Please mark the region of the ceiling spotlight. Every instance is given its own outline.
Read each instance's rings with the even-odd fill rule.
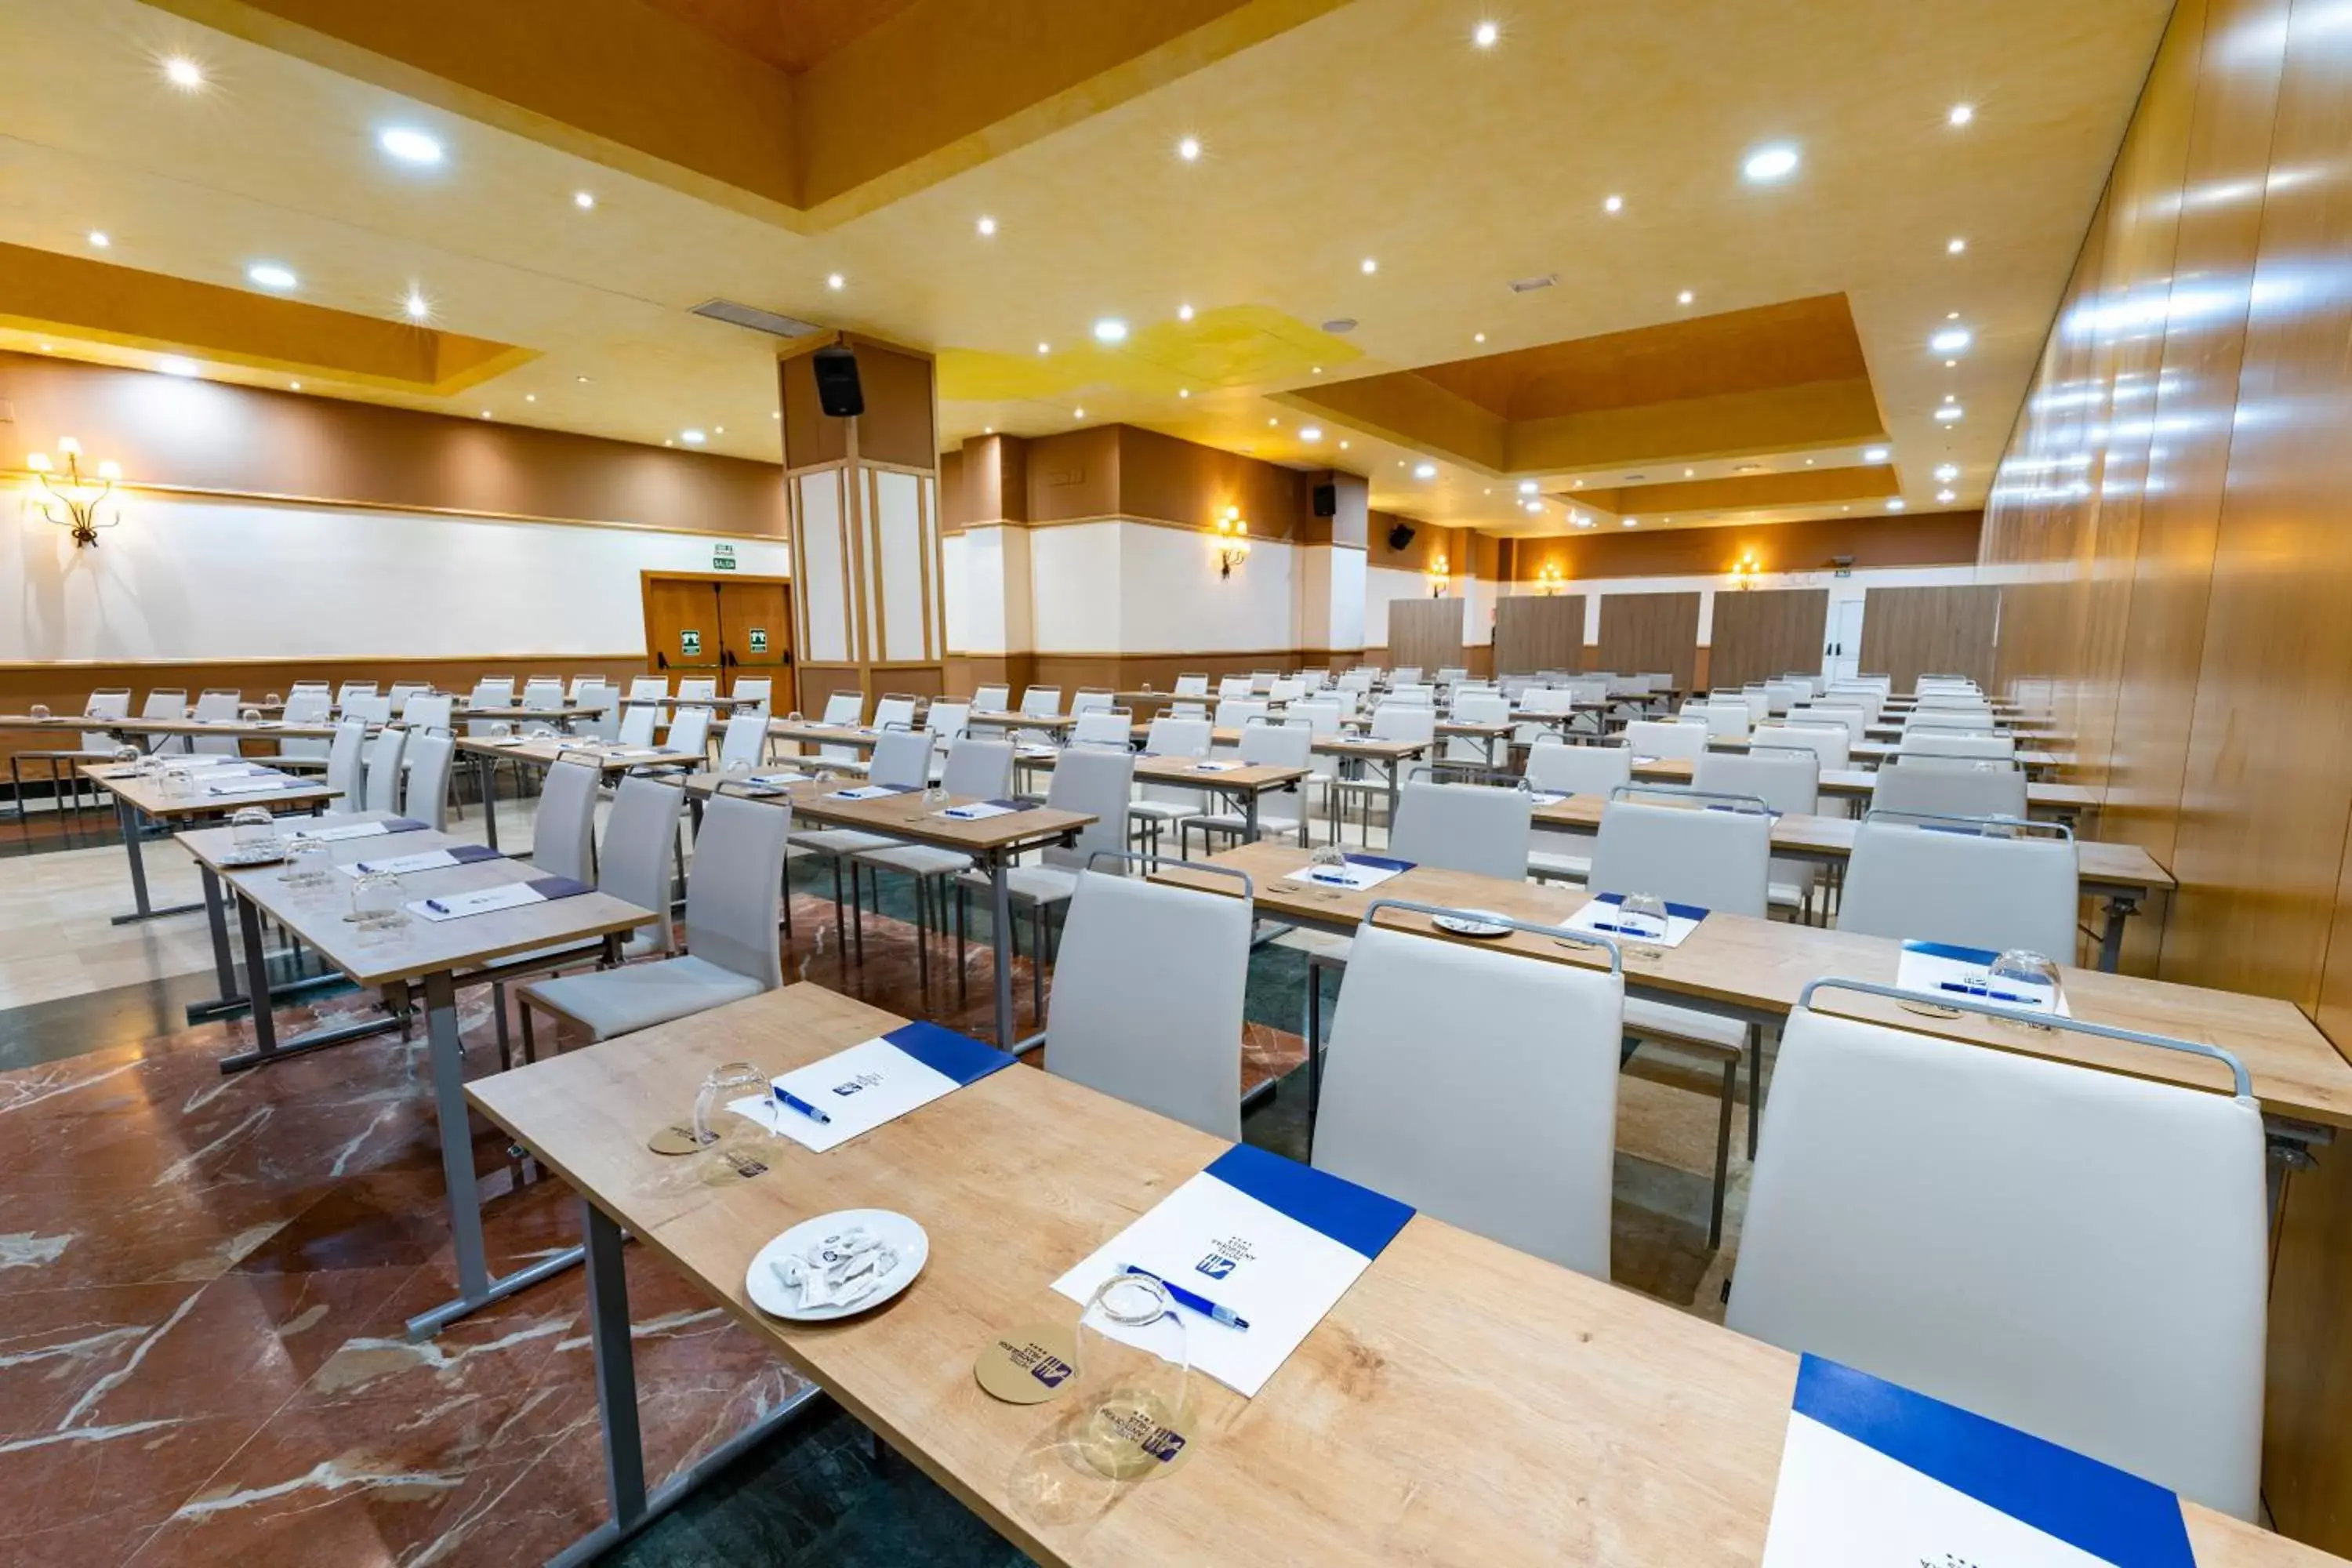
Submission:
[[[1180,321],[1188,321],[1193,319],[1194,313],[1193,308],[1189,303],[1180,304],[1177,314]]]
[[[1124,321],[1114,318],[1103,318],[1095,321],[1092,329],[1093,334],[1097,341],[1107,344],[1123,342],[1128,337],[1128,328]]]
[[[680,432],[679,438],[691,446],[703,445],[707,439],[706,432],[698,428],[688,428]]]
[[[1863,460],[1866,463],[1877,464],[1888,461],[1891,456],[1891,449],[1882,445],[1864,448],[1862,454]]]
[[[1964,416],[1964,409],[1956,404],[1948,404],[1935,410],[1934,416],[1938,422],[1952,423],[1960,420]]]
[[[1605,213],[1613,215],[1622,212],[1624,204],[1622,195],[1612,194],[1607,196],[1602,205]]]
[[[1639,526],[1639,517],[1629,517],[1622,519],[1622,526],[1630,527]]]
[[[1269,426],[1278,426],[1278,417],[1269,417],[1267,423]]]
[[[1494,21],[1480,21],[1474,29],[1472,38],[1475,46],[1483,48],[1492,47],[1499,38],[1499,28]]]
[[[1939,480],[1948,482],[1954,480],[1958,477],[1960,470],[1956,465],[1948,463],[1937,466],[1934,470],[1934,477]]]
[[[1362,273],[1369,276],[1376,273],[1378,269],[1378,264],[1375,258],[1368,257],[1360,262],[1360,269]]]
[[[1975,112],[1972,105],[1966,103],[1960,103],[1953,106],[1948,113],[1948,123],[1956,127],[1967,125],[1972,121]]]
[[[591,379],[588,375],[583,374],[579,374],[575,376],[575,382],[578,384],[585,384],[590,383]]]
[[[1531,515],[1540,515],[1543,510],[1542,503],[1538,500],[1528,500],[1522,503],[1524,510]]]
[[[247,270],[248,279],[257,285],[276,289],[290,289],[298,286],[298,278],[289,268],[278,263],[264,261],[252,264]]]
[[[1955,237],[1948,241],[1947,248],[1948,254],[1957,255],[1964,253],[1967,248],[1967,242],[1964,237]]]
[[[1073,418],[1084,418],[1086,415],[1085,409],[1081,406],[1073,408]]]
[[[1796,171],[1800,163],[1799,152],[1792,146],[1782,144],[1760,148],[1750,153],[1743,164],[1744,176],[1752,183],[1771,183],[1786,178]]]
[[[1519,481],[1517,487],[1518,493],[1523,496],[1536,496],[1539,491],[1539,483],[1536,480],[1531,479]]]
[[[164,62],[163,70],[167,79],[172,85],[184,90],[194,91],[205,84],[203,70],[194,61],[184,57],[173,57]]]
[[[526,403],[536,403],[536,394],[526,394]]]
[[[1955,327],[1940,330],[1932,335],[1929,341],[1931,349],[1939,353],[1955,354],[1966,350],[1972,343],[1972,334],[1965,328]]]
[[[1310,373],[1315,375],[1319,375],[1323,374],[1323,367],[1318,365],[1310,367]]]
[[[1584,488],[1585,481],[1580,479],[1572,481],[1571,489],[1577,489]]]
[[[404,300],[404,311],[412,320],[422,321],[427,319],[432,311],[429,302],[419,290],[412,289]]]
[[[1898,511],[1906,510],[1906,500],[1899,497],[1889,500],[1885,505],[1885,510],[1889,511]]]
[[[294,381],[289,384],[289,390],[299,393],[301,389],[301,383],[299,381]]]
[[[110,245],[110,237],[106,232],[92,230],[87,236],[88,243],[95,248],[108,248]]]
[[[1945,368],[1956,368],[1958,362],[1955,359],[1947,359],[1944,363]]]
[[[1474,334],[1474,342],[1483,344],[1486,340],[1486,335],[1482,331]]]
[[[1685,478],[1695,478],[1695,468],[1685,468]]]
[[[983,426],[983,435],[992,437],[994,433],[993,426]]]
[[[163,355],[157,360],[155,368],[163,374],[182,377],[194,377],[199,374],[199,366],[194,360],[179,355]]]
[[[1189,399],[1191,394],[1189,388],[1181,388],[1179,393],[1180,399]]]
[[[995,219],[989,216],[982,216],[976,220],[976,232],[982,237],[993,237],[997,231],[997,224]]]
[[[479,417],[485,420],[490,420],[493,416],[492,410],[485,409],[480,411]]]
[[[1947,487],[1937,492],[1937,499],[1940,503],[1950,503],[1957,500],[1956,491]]]
[[[1050,344],[1041,340],[1036,346],[1036,351],[1041,356],[1050,353]]]
[[[828,275],[826,281],[828,289],[837,291],[843,289],[845,284],[845,278],[841,274],[836,272]]]
[[[1176,150],[1177,154],[1181,160],[1189,163],[1197,161],[1201,155],[1202,146],[1197,138],[1191,136],[1185,136],[1179,141]]]
[[[444,157],[443,144],[436,138],[421,131],[401,127],[392,127],[381,132],[378,138],[379,145],[385,153],[402,162],[420,165],[438,164]]]
[[[1310,426],[1302,427],[1297,434],[1301,441],[1308,443],[1318,442],[1322,437],[1322,432],[1319,427]]]
[[[1686,289],[1677,294],[1677,303],[1687,307],[1695,301],[1695,292]]]
[[[1438,468],[1433,463],[1424,461],[1416,465],[1412,470],[1415,478],[1426,480],[1436,477]]]
[[[1350,444],[1347,439],[1342,439],[1339,444],[1339,449],[1344,450],[1349,449]]]
[[[596,198],[593,193],[584,189],[575,192],[573,199],[575,206],[583,210],[593,210],[596,205]]]

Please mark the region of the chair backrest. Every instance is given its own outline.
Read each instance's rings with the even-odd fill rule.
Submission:
[[[1793,708],[1790,715],[1790,721],[1804,725],[1838,725],[1847,731],[1850,743],[1864,741],[1870,719],[1864,708],[1852,703],[1814,701]]]
[[[1808,750],[1814,753],[1822,771],[1846,767],[1851,760],[1852,733],[1845,725],[1789,722],[1760,725],[1751,734],[1751,751],[1769,749]]]
[[[1748,705],[1735,694],[1729,697],[1719,697],[1687,705],[1683,715],[1686,721],[1695,719],[1705,723],[1710,735],[1742,737],[1747,735],[1753,724]]]
[[[1205,673],[1180,673],[1175,679],[1172,689],[1174,695],[1205,697],[1209,689],[1209,676]]]
[[[681,677],[678,681],[677,697],[682,701],[706,701],[717,696],[717,682],[715,678],[702,677]]]
[[[758,710],[739,710],[728,719],[723,731],[719,751],[719,763],[722,768],[739,763],[754,769],[765,762],[767,752],[767,720]]]
[[[1293,702],[1284,710],[1286,723],[1305,726],[1314,737],[1339,733],[1344,711],[1341,703],[1337,698],[1315,697]]]
[[[198,696],[192,717],[200,721],[235,720],[238,717],[241,691],[232,689],[214,689],[202,691]],[[236,755],[241,751],[241,742],[235,736],[200,736],[192,737],[191,747],[196,754]]]
[[[575,701],[587,706],[601,707],[603,710],[591,717],[574,721],[588,735],[608,742],[617,740],[621,721],[622,692],[616,685],[593,677],[575,685],[573,696]]]
[[[1434,703],[1434,688],[1433,684],[1419,682],[1391,682],[1384,700],[1389,703],[1430,706]]]
[[[883,729],[896,726],[912,728],[916,710],[919,699],[912,694],[885,693],[877,700],[872,721],[873,728]]]
[[[447,830],[449,784],[455,741],[446,730],[428,731],[412,730],[404,747],[407,766],[402,809],[407,816],[425,822],[437,832]]]
[[[992,800],[1006,798],[1011,794],[1015,748],[1009,739],[964,735],[950,742],[941,777],[941,785],[950,795]]]
[[[1810,751],[1769,750],[1744,754],[1711,752],[1697,759],[1692,786],[1701,792],[1760,797],[1775,812],[1809,816],[1819,815],[1819,761]]]
[[[632,679],[628,691],[629,700],[640,702],[664,700],[669,695],[667,677],[664,676],[642,676]]]
[[[1636,755],[1696,762],[1706,750],[1711,727],[1696,721],[1634,720],[1626,725],[1626,746]]]
[[[1078,713],[1071,737],[1074,742],[1085,744],[1127,746],[1131,743],[1131,716],[1127,709],[1096,707]]]
[[[2070,837],[1983,832],[1969,823],[1908,821],[1874,809],[1857,829],[1839,905],[1837,929],[1888,938],[1926,940],[1992,950],[2028,949],[2065,965],[2074,963],[2079,889],[2076,848]]]
[[[366,742],[366,723],[358,718],[346,718],[335,726],[335,733],[330,744],[325,778],[326,787],[338,793],[340,799],[332,809],[352,813],[364,808],[362,761]]]
[[[873,784],[922,788],[929,783],[932,739],[927,731],[896,729],[878,735],[871,757],[866,778]]]
[[[546,770],[533,826],[531,865],[541,873],[592,883],[596,879],[593,863],[593,826],[602,769],[592,763],[559,760]]]
[[[1372,739],[1410,743],[1426,743],[1433,740],[1436,719],[1434,709],[1425,704],[1402,703],[1385,700],[1372,710],[1367,732]]]
[[[1214,727],[1239,729],[1255,719],[1263,718],[1268,712],[1269,705],[1265,699],[1244,698],[1222,698],[1217,702],[1214,714]]]
[[[184,716],[187,707],[185,689],[152,688],[142,704],[139,716],[143,719],[177,719]]]
[[[1903,723],[1906,736],[1920,731],[1990,734],[1998,728],[1994,715],[1989,710],[1968,711],[1922,709],[1914,711]]]
[[[1020,710],[1024,714],[1034,716],[1046,716],[1059,713],[1062,696],[1061,688],[1035,685],[1030,685],[1023,693]]]
[[[1241,1043],[1254,910],[1252,900],[1082,869],[1066,919],[1054,967],[1045,1050],[1046,1070],[1227,1140],[1240,1140]]]
[[[965,735],[971,706],[969,702],[939,699],[930,702],[925,712],[925,728],[943,746]]]
[[[1810,699],[1813,689],[1809,682],[1783,679],[1765,681],[1763,688],[1769,715],[1784,715],[1797,703]]]
[[[468,706],[515,706],[515,682],[511,677],[486,677],[478,678],[468,700]],[[402,716],[407,717],[404,709]]]
[[[1213,728],[1209,721],[1163,716],[1153,720],[1149,728],[1145,750],[1157,755],[1203,758],[1209,755]]]
[[[1009,687],[1002,684],[976,686],[970,706],[972,710],[988,711],[1005,711],[1009,707]]]
[[[1906,727],[1899,744],[1899,754],[1908,756],[1960,757],[2001,760],[2013,759],[2017,748],[2014,735]]]
[[[1339,689],[1360,695],[1370,690],[1377,679],[1378,671],[1368,666],[1360,665],[1342,670],[1335,679],[1334,684]]]
[[[1787,1021],[1773,1077],[1727,1310],[1728,1327],[1768,1342],[1832,1358],[2094,1457],[2241,1519],[2254,1517],[2261,1443],[2267,1263],[2263,1125],[2253,1102],[1800,1008]],[[1321,1114],[1328,1125],[1335,1080],[1328,1078]]]
[[[281,717],[288,725],[319,726],[328,722],[332,708],[331,693],[324,686],[299,687],[290,689],[286,699]],[[279,742],[279,754],[286,757],[323,758],[330,754],[330,742],[324,739],[289,736]]]
[[[1520,882],[1527,878],[1532,805],[1527,794],[1515,788],[1433,783],[1418,779],[1403,784],[1388,853],[1407,861]]]
[[[828,694],[820,720],[825,724],[856,725],[861,721],[864,712],[864,695],[861,690],[837,689]]]
[[[1260,669],[1253,671],[1250,677],[1251,690],[1255,695],[1270,696],[1274,683],[1279,677],[1279,671]]]
[[[388,728],[379,732],[368,751],[364,791],[364,808],[371,811],[396,812],[400,809],[399,788],[403,753],[410,731]]]
[[[634,748],[652,746],[658,709],[655,704],[648,702],[631,702],[623,710],[616,731],[616,739],[623,745]]]
[[[1310,766],[1314,731],[1307,725],[1263,724],[1247,725],[1241,732],[1238,748],[1239,759],[1245,763],[1259,765],[1304,768]]]
[[[1755,810],[1711,810],[1681,805],[1620,797],[1606,803],[1596,838],[1586,886],[1595,893],[1646,893],[1715,911],[1762,919],[1768,914],[1770,818]]]
[[[1609,1277],[1616,1093],[1622,1031],[1623,980],[1611,970],[1544,963],[1367,923],[1357,930],[1334,1020],[1312,1152],[1314,1165],[1410,1204],[1433,1216],[1605,1281]],[[1443,1074],[1444,1092],[1432,1094],[1433,1074]]]
[[[388,696],[373,692],[354,693],[341,702],[340,706],[343,718],[361,720],[368,723],[379,725],[389,722],[391,716],[391,703]]]
[[[738,701],[757,704],[752,710],[764,717],[768,715],[772,700],[773,683],[772,678],[738,677],[732,684],[731,694]]]
[[[87,716],[107,719],[128,718],[132,694],[129,688],[93,689],[87,700],[83,711]],[[111,732],[104,731],[83,731],[80,738],[80,750],[104,754],[112,752],[116,743]]]
[[[521,706],[527,709],[543,711],[561,710],[564,701],[564,689],[561,679],[534,679],[525,682],[521,694]]]
[[[432,682],[418,680],[404,680],[392,682],[387,693],[394,715],[404,719],[408,702],[416,697],[433,690]]]
[[[1279,678],[1272,683],[1266,694],[1271,702],[1286,704],[1293,702],[1304,696],[1308,689],[1307,681],[1295,678]]]
[[[1504,723],[1509,720],[1509,701],[1498,691],[1482,689],[1456,690],[1450,706],[1452,718],[1459,721],[1472,723]]]
[[[378,685],[374,680],[344,680],[337,689],[336,705],[339,710],[347,706],[355,697],[372,697],[377,694]]]
[[[1535,789],[1606,797],[1615,789],[1631,782],[1632,750],[1622,746],[1581,746],[1556,741],[1538,741],[1530,747],[1524,774]]]
[[[782,912],[782,887],[792,815],[789,806],[719,794],[707,802],[688,879],[685,921],[688,950],[693,956],[749,977],[771,990],[782,983],[778,931]]]
[[[410,728],[418,730],[434,729],[449,730],[452,726],[456,700],[448,695],[421,694],[411,696],[403,710],[402,719]]]
[[[1093,816],[1097,820],[1078,832],[1075,848],[1048,847],[1042,858],[1052,865],[1084,867],[1089,856],[1099,850],[1125,851],[1127,839],[1129,806],[1135,760],[1133,752],[1102,749],[1082,749],[1065,752],[1059,758],[1048,793],[1048,806]]]
[[[2024,818],[2028,815],[2029,787],[2025,773],[2011,763],[1998,759],[1953,758],[1909,753],[1884,764],[1874,775],[1873,806],[1892,812],[1948,816]]]
[[[698,765],[707,754],[712,710],[706,708],[687,707],[677,709],[671,724],[664,738],[664,745],[670,750],[686,753]]]
[[[1389,683],[1391,692],[1400,685],[1412,685],[1420,682],[1423,675],[1423,667],[1400,667],[1392,668],[1389,675]]]
[[[626,902],[660,912],[661,918],[648,929],[655,950],[667,952],[675,945],[670,913],[677,824],[686,801],[684,788],[646,774],[630,774],[620,779],[606,823],[598,858],[597,886],[599,889]]]
[[[1080,688],[1072,696],[1069,711],[1072,715],[1076,715],[1111,707],[1116,704],[1116,693],[1110,689]]]

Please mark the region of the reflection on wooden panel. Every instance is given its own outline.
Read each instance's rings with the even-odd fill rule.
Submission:
[[[1465,668],[1464,632],[1466,601],[1459,598],[1393,599],[1389,605],[1389,649],[1391,664],[1420,668],[1428,675],[1442,668]]]
[[[1994,641],[2000,613],[2002,589],[1985,584],[1872,589],[1866,591],[1860,660],[1862,672],[1890,676],[1896,691],[1909,691],[1921,674],[1960,674],[1989,685],[1994,679]]]
[[[1688,690],[1696,682],[1697,633],[1701,595],[1692,592],[1641,595],[1614,594],[1602,595],[1596,668],[1622,673],[1671,672],[1675,686]]]
[[[1714,597],[1708,680],[1712,688],[1735,688],[1792,670],[1813,671],[1822,668],[1829,595],[1826,589],[1717,592]]]
[[[1494,642],[1495,668],[1497,674],[1530,673],[1547,670],[1573,671],[1580,667],[1586,599],[1581,595],[1514,595],[1497,601]]]

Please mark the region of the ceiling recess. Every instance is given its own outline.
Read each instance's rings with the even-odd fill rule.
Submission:
[[[690,313],[787,339],[807,336],[825,330],[817,325],[729,300],[714,298],[691,308]]]

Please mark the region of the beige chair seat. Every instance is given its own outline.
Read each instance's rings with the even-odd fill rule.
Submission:
[[[764,988],[760,981],[691,955],[538,982],[520,989],[526,1002],[588,1030],[595,1040],[604,1040],[759,994]]]
[[[1738,1055],[1746,1046],[1746,1026],[1738,1020],[1700,1011],[1629,996],[1624,1006],[1624,1032],[1636,1037],[1698,1047]]]

